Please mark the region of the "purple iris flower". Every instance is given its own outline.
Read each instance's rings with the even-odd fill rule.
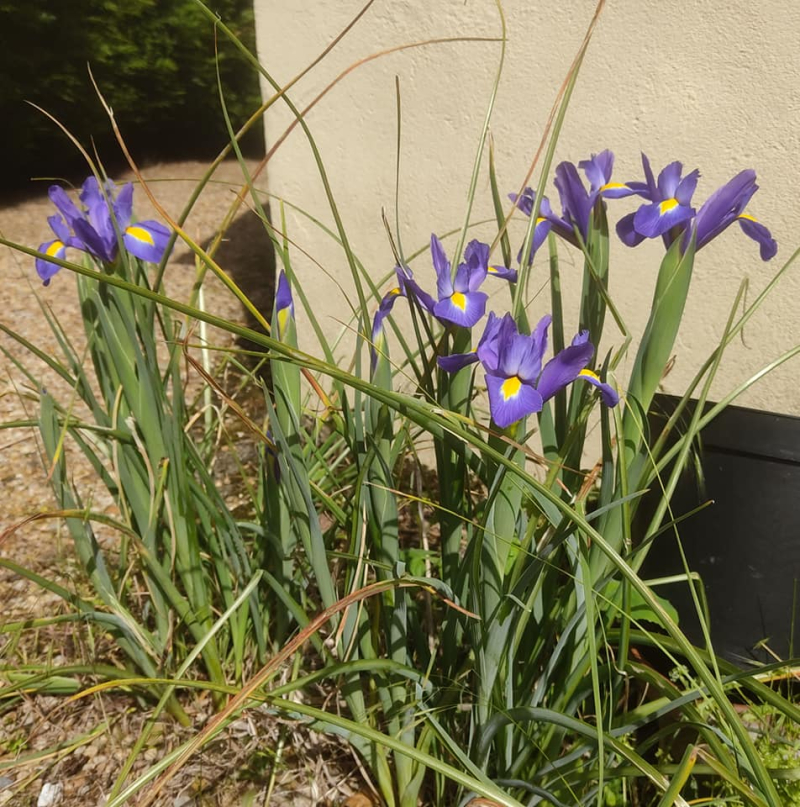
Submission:
[[[649,202],[621,219],[617,225],[617,234],[627,246],[635,246],[645,239],[662,235],[667,248],[680,236],[687,247],[692,232],[696,233],[696,248],[699,249],[737,220],[743,231],[760,245],[761,258],[766,261],[775,256],[778,247],[768,229],[744,210],[757,188],[755,171],[749,169],[741,172],[711,195],[696,213],[690,202],[700,174],[696,169],[683,178],[681,162],[673,162],[663,169],[656,184],[648,158],[643,153],[642,160],[646,181],[627,183],[630,188]]]
[[[588,331],[577,334],[571,345],[561,351],[542,367],[542,362],[547,346],[547,331],[552,318],[548,315],[542,318],[531,335],[520,334],[512,315],[506,314],[501,319],[491,312],[483,335],[476,350],[471,353],[440,357],[439,365],[448,372],[453,372],[471,363],[480,362],[484,368],[492,418],[499,427],[504,428],[529,415],[540,411],[545,402],[578,378],[582,378],[598,388],[606,406],[616,406],[620,396],[610,385],[601,381],[597,374],[585,368],[594,354],[594,348],[588,340]]]
[[[701,207],[695,220],[697,250],[699,249],[718,235],[737,220],[743,232],[758,243],[762,260],[769,261],[777,252],[777,243],[766,227],[745,211],[746,206],[758,188],[755,171],[748,169],[741,172],[712,194]]]
[[[579,231],[584,243],[587,239],[592,212],[601,199],[618,198],[635,194],[637,190],[627,184],[611,182],[615,155],[609,150],[604,151],[578,163],[589,183],[588,191],[575,165],[566,161],[559,164],[555,171],[554,183],[558,191],[563,212],[561,217],[554,213],[547,197],[542,197],[534,232],[529,263],[551,230],[574,246],[580,247],[575,231]],[[526,215],[531,216],[535,201],[535,193],[527,187],[520,197],[511,193],[510,197]]]
[[[277,323],[277,339],[285,339],[290,320],[294,320],[294,303],[289,282],[283,270],[281,270],[279,276],[275,296],[275,312]]]
[[[500,266],[489,267],[489,245],[473,240],[467,246],[464,253],[464,262],[458,265],[454,279],[451,274],[451,265],[438,238],[432,234],[431,239],[432,260],[437,277],[438,302],[421,289],[407,268],[398,271],[407,287],[411,289],[418,302],[430,313],[443,323],[470,328],[482,318],[485,312],[488,295],[478,290],[489,273],[511,281],[516,281],[517,274],[515,270]]]
[[[378,356],[384,349],[384,336],[383,321],[391,312],[397,299],[402,296],[405,296],[403,281],[401,280],[399,285],[389,290],[383,297],[380,302],[379,307],[374,317],[371,336],[371,367],[374,372]],[[402,279],[402,275],[398,272],[398,277]]]
[[[65,247],[75,247],[106,263],[114,263],[118,253],[117,227],[126,251],[136,257],[155,264],[162,259],[170,237],[170,231],[157,221],[132,222],[133,185],[128,183],[117,193],[113,183],[108,182],[104,194],[96,178],[92,175],[83,184],[79,197],[82,206],[76,205],[62,187],[50,186],[48,195],[60,214],[48,220],[58,239],[42,244],[40,251],[63,259]],[[46,285],[60,267],[43,259],[37,259],[37,272]]]
[[[548,197],[543,196],[539,208],[539,212],[534,229],[530,252],[527,263],[531,264],[534,256],[546,239],[548,234],[552,230],[564,239],[577,246],[576,240],[571,225],[565,220],[557,216],[552,209]],[[532,216],[536,194],[531,188],[526,187],[521,195],[509,194],[509,198],[528,217]],[[522,249],[516,259],[522,265]]]
[[[68,247],[84,248],[82,243],[72,235],[70,229],[60,215],[48,216],[48,222],[56,238],[43,243],[38,247],[38,251],[62,260],[66,260],[66,251]],[[61,266],[42,258],[35,258],[35,265],[36,271],[42,281],[44,286],[48,286],[53,276],[60,270]]]

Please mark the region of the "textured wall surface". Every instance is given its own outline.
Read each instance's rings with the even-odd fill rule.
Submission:
[[[770,227],[779,244],[778,257],[766,265],[760,261],[757,247],[735,225],[697,255],[692,291],[676,346],[677,362],[664,387],[680,393],[721,335],[740,281],[749,278],[748,300],[754,298],[800,243],[800,130],[800,6],[781,2],[609,0],[590,45],[555,156],[575,162],[607,147],[616,153],[615,180],[641,179],[640,151],[646,151],[657,170],[675,158],[702,172],[695,205],[744,167],[756,169],[760,188],[747,210]],[[307,121],[317,142],[355,252],[376,280],[388,275],[394,263],[381,220],[381,208],[395,222],[396,76],[403,96],[399,220],[406,254],[426,245],[432,231],[441,235],[463,224],[470,175],[501,52],[500,42],[461,41],[413,48],[376,59],[357,68],[308,114]],[[508,33],[505,62],[491,126],[500,183],[508,191],[518,188],[537,148],[548,113],[594,11],[594,2],[570,0],[554,3],[508,0],[504,4]],[[389,48],[438,37],[499,37],[502,25],[493,0],[377,0],[341,43],[288,93],[301,109],[342,71],[362,59]],[[278,82],[284,84],[308,65],[362,8],[362,0],[256,0],[259,57]],[[713,391],[718,396],[747,379],[770,360],[799,342],[800,267],[790,270],[740,340],[729,349]],[[328,333],[337,333],[348,313],[349,270],[341,250],[303,216],[287,210],[288,235],[308,256],[294,249],[294,264]],[[612,247],[611,293],[634,336],[643,331],[663,246],[652,240],[631,251],[616,240]],[[333,222],[308,142],[298,127],[278,150],[269,166],[270,190],[329,225]],[[740,400],[755,407],[800,414],[796,360],[779,368]],[[275,144],[293,118],[281,102],[267,115],[267,145]],[[482,171],[471,221],[492,217],[487,173]],[[579,291],[580,267],[576,253],[564,251],[567,294]],[[431,287],[433,274],[427,253],[412,263],[419,280]],[[612,223],[636,206],[635,198],[609,202]],[[533,295],[546,283],[546,265],[539,257],[531,286]],[[533,316],[546,312],[548,293],[538,293],[529,304]],[[607,325],[603,348],[619,344],[622,338]],[[524,221],[520,216],[511,234],[515,250],[522,236]],[[491,241],[492,225],[474,227],[474,235]],[[624,385],[627,375],[624,365],[616,377]],[[446,249],[454,249],[455,237],[444,239]]]

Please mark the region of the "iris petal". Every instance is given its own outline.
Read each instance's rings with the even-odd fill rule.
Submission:
[[[581,344],[574,344],[562,350],[547,363],[544,368],[537,384],[537,388],[542,397],[546,401],[577,378],[580,373],[586,366],[594,353],[594,346],[587,341]]]
[[[584,369],[579,372],[578,377],[597,387],[601,395],[604,404],[609,407],[615,407],[619,401],[619,394],[610,384],[603,382],[597,374],[590,370]]]
[[[768,261],[776,255],[777,251],[777,245],[768,228],[747,214],[740,214],[737,219],[744,233],[760,244],[760,256],[763,261]]]
[[[41,258],[36,258],[35,263],[36,272],[42,281],[44,286],[48,286],[53,276],[59,272],[62,267],[45,259]],[[64,260],[66,256],[66,246],[61,240],[57,239],[44,243],[39,246],[38,251],[59,259]]]
[[[486,381],[492,418],[496,425],[501,428],[505,428],[531,414],[541,411],[543,403],[541,394],[532,386],[521,382],[509,384],[510,377],[499,375],[486,375]]]
[[[460,293],[456,292],[450,297],[443,298],[433,306],[433,314],[440,320],[467,328],[471,327],[481,319],[485,312],[488,295],[481,292],[474,292]]]
[[[127,227],[123,233],[123,242],[128,252],[140,259],[152,263],[157,263],[161,261],[169,241],[170,233],[168,228],[156,221],[144,221],[132,226]]]

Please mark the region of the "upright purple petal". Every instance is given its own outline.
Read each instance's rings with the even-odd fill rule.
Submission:
[[[61,186],[53,185],[48,189],[48,195],[51,201],[63,216],[70,227],[72,227],[75,220],[84,218],[83,214],[78,208]]]
[[[474,292],[477,291],[485,279],[488,271],[488,263],[490,251],[489,245],[472,239],[467,246],[464,253],[464,257],[468,272],[468,291]]]
[[[678,186],[680,183],[682,171],[682,163],[678,161],[674,161],[666,166],[660,173],[658,179],[658,192],[661,200],[671,199],[675,197]]]
[[[700,174],[699,170],[695,169],[681,180],[674,194],[679,203],[686,206],[690,205]]]
[[[599,154],[592,154],[590,159],[579,162],[579,166],[584,172],[590,184],[592,191],[598,191],[604,186],[608,184],[612,175],[614,162],[614,154],[609,150],[605,150]]]
[[[556,167],[554,183],[559,193],[565,218],[576,226],[584,239],[588,236],[589,218],[594,200],[589,197],[574,165],[568,162],[562,162]]]
[[[133,203],[133,185],[130,183],[126,183],[117,196],[113,203],[113,207],[119,229],[123,231],[130,225],[132,217]]]
[[[432,234],[430,244],[433,265],[437,276],[437,291],[439,299],[449,296],[453,292],[453,288],[451,276],[451,267],[441,243],[437,237]]]
[[[516,326],[510,313],[505,314],[503,318],[499,318],[494,312],[490,312],[487,321],[484,332],[479,341],[476,351],[477,356],[486,370],[491,372],[497,370],[499,366],[498,354],[500,341],[508,338],[508,334],[516,333]]]

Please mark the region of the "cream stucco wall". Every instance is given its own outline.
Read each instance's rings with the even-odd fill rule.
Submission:
[[[702,172],[696,203],[744,167],[756,168],[760,188],[748,210],[771,228],[779,244],[778,258],[764,265],[756,247],[735,225],[697,255],[692,293],[676,347],[677,363],[665,387],[679,393],[720,336],[740,280],[750,278],[749,300],[754,298],[800,242],[800,6],[780,0],[677,0],[609,0],[590,46],[555,157],[577,161],[608,147],[616,153],[616,180],[641,179],[640,151],[646,151],[657,169],[675,158]],[[403,111],[400,217],[405,252],[425,245],[432,231],[440,234],[461,226],[472,164],[500,53],[499,42],[457,42],[407,50],[372,61],[351,73],[308,116],[354,249],[377,280],[391,270],[393,261],[381,221],[382,206],[393,223],[396,123],[395,76],[399,76]],[[590,0],[563,0],[557,3],[505,0],[508,40],[505,65],[491,126],[500,180],[506,191],[518,188],[535,151],[547,114],[595,9]],[[340,72],[361,58],[394,46],[435,37],[499,36],[501,28],[494,0],[377,0],[335,50],[289,93],[300,109]],[[279,82],[286,82],[310,63],[362,8],[363,0],[256,0],[260,60]],[[719,396],[800,340],[800,268],[791,270],[739,342],[730,348],[714,391]],[[295,249],[294,264],[328,332],[335,333],[348,308],[339,284],[351,295],[349,272],[342,252],[302,217],[288,212],[288,236],[322,265],[322,269]],[[640,333],[647,318],[662,245],[648,241],[633,251],[614,241],[610,290],[634,334]],[[298,127],[276,153],[269,167],[269,189],[330,224],[332,220],[308,143]],[[800,414],[797,361],[781,367],[740,401],[761,408]],[[266,116],[267,143],[275,143],[293,117],[280,103]],[[479,185],[472,221],[492,216],[486,171]],[[413,265],[418,278],[433,286],[429,260],[425,254]],[[609,202],[612,222],[637,204],[630,199]],[[530,303],[533,316],[546,311],[548,294],[542,293]],[[575,253],[569,252],[575,267],[569,286],[577,293],[581,269]],[[546,282],[546,267],[539,259],[532,289]],[[474,235],[491,241],[493,227],[477,227]],[[607,326],[607,347],[621,339]],[[520,217],[511,243],[518,242],[524,222]]]

